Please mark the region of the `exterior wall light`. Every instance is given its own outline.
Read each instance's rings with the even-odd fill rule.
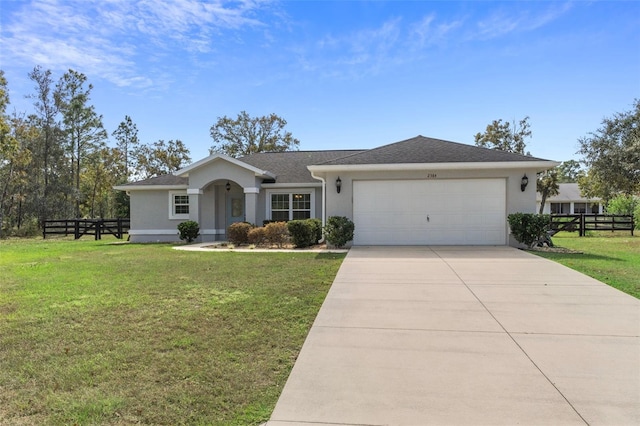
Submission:
[[[336,180],[336,185],[337,193],[340,193],[341,191],[342,182],[339,176]]]
[[[525,173],[521,180],[521,191],[524,192],[529,182],[529,180]]]
[[[231,187],[231,185],[229,181],[228,180],[225,186],[226,190],[226,191],[230,191]]]

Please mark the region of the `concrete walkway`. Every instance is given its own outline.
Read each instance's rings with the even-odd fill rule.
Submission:
[[[640,425],[640,301],[591,278],[545,259],[508,247],[356,247],[351,249],[340,269],[306,341],[267,426],[320,425],[573,425]]]

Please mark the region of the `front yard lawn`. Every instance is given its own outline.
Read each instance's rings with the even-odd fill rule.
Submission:
[[[592,232],[590,236],[580,237],[575,233],[561,232],[552,238],[555,246],[583,252],[579,254],[571,253],[558,253],[539,251],[532,251],[532,253],[555,261],[599,280],[635,297],[640,299],[640,237],[608,232]]]
[[[171,424],[254,425],[268,420],[304,340],[339,267],[344,254],[192,252],[175,251],[168,245],[115,244],[108,241],[70,240],[0,240],[0,424]]]

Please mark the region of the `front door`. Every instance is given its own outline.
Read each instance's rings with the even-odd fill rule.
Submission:
[[[232,223],[241,222],[245,220],[244,203],[244,196],[240,195],[235,195],[231,194],[227,196],[226,215],[227,219],[226,227],[230,226]]]

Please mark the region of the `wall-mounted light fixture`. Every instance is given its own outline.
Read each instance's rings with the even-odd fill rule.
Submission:
[[[529,180],[525,173],[521,180],[521,191],[524,192],[529,182]]]
[[[336,180],[336,185],[337,193],[340,193],[341,191],[342,182],[339,176]]]
[[[226,190],[226,191],[230,191],[231,187],[231,185],[229,181],[228,180],[225,186]]]

